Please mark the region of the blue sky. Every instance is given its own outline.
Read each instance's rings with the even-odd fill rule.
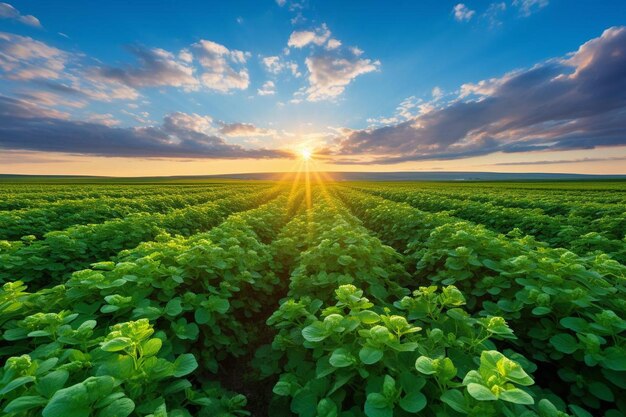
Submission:
[[[313,148],[322,169],[392,170],[397,169],[536,170],[596,171],[619,172],[626,158],[626,140],[619,139],[626,101],[622,95],[607,90],[606,96],[571,95],[604,73],[606,82],[622,85],[626,72],[619,76],[624,60],[614,57],[626,50],[626,1],[511,0],[505,1],[347,1],[283,0],[227,1],[69,1],[39,2],[14,0],[0,5],[0,93],[5,119],[0,120],[0,163],[6,166],[1,172],[48,173],[98,173],[112,161],[121,166],[130,158],[151,173],[167,170],[178,173],[288,169],[292,152],[303,147]],[[539,106],[543,99],[564,110],[539,120],[529,109]],[[573,77],[586,55],[595,60],[588,78]],[[524,102],[508,88],[526,82],[522,91],[537,91]],[[601,101],[612,105],[589,115],[581,111]],[[615,123],[612,133],[596,128],[599,121]],[[570,56],[589,41],[591,46],[570,63]],[[517,117],[513,127],[502,129],[492,127]],[[485,123],[474,126],[470,115],[479,112]],[[499,114],[500,107],[510,107],[512,114]],[[569,108],[567,100],[578,102],[580,109]],[[119,174],[138,174],[119,167]],[[545,97],[560,88],[569,90]],[[572,78],[562,83],[558,76]]]

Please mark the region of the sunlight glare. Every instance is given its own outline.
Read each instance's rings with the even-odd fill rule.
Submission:
[[[310,149],[306,148],[300,150],[300,152],[302,159],[306,161],[311,160],[312,156],[312,152]]]

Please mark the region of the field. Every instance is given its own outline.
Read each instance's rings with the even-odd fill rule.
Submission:
[[[55,417],[198,416],[400,417],[405,416],[615,417],[626,416],[626,182],[328,182],[208,181],[165,183],[0,183],[0,284],[0,408],[2,415]]]

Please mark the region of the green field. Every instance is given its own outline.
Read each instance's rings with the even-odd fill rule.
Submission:
[[[229,416],[370,417],[492,417],[625,416],[626,407],[626,181],[497,182],[289,182],[221,180],[123,183],[85,180],[71,184],[61,179],[0,184],[0,283],[0,415],[13,416],[76,417],[173,416],[225,417]]]

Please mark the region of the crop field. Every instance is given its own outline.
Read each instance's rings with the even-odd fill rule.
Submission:
[[[308,180],[304,181],[200,181],[192,183],[0,184],[0,415],[9,416],[82,417],[239,417],[243,416],[366,417],[557,417],[626,417],[626,182],[340,182]]]

